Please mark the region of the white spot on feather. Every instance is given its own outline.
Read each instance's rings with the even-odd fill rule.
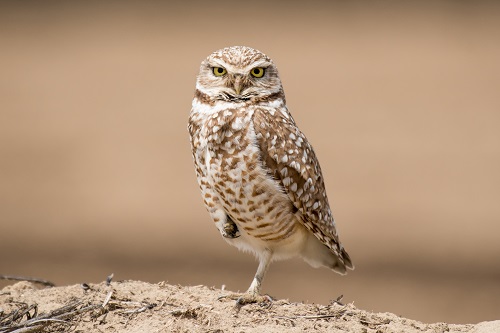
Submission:
[[[241,130],[243,127],[243,123],[242,118],[238,117],[233,121],[232,125],[231,125],[234,130]]]
[[[284,109],[280,108],[279,110],[283,116],[287,119],[289,119],[289,115],[287,111]],[[283,122],[285,122],[285,119],[283,119]]]
[[[283,182],[284,186],[289,186],[291,182],[291,178],[289,177],[287,177],[283,179]]]

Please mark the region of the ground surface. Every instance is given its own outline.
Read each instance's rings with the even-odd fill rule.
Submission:
[[[352,304],[343,304],[333,301],[328,305],[308,304],[277,300],[270,304],[259,304],[247,305],[237,310],[234,301],[226,300],[218,300],[219,296],[227,294],[227,291],[201,286],[174,286],[163,282],[153,284],[137,281],[125,281],[85,285],[85,289],[80,285],[39,289],[32,283],[23,281],[6,287],[0,292],[0,332],[111,332],[302,332],[306,331],[331,332],[471,332],[479,333],[500,332],[500,322],[486,322],[475,325],[456,325],[444,323],[425,324],[417,321],[403,318],[390,313],[374,313],[358,309]]]

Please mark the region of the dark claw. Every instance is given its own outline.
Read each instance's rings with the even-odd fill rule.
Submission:
[[[251,304],[258,303],[262,308],[269,309],[273,306],[273,298],[268,295],[262,295],[264,296],[256,295],[252,295],[244,294],[240,297],[236,299],[235,309],[238,311],[244,306],[248,304]]]
[[[234,222],[229,215],[226,215],[226,221],[223,226],[222,236],[226,238],[230,238],[232,239],[240,237],[241,235],[236,224]]]
[[[235,293],[230,293],[232,294],[219,296],[218,299],[219,300],[227,299],[236,300],[235,305],[235,309],[238,313],[243,306],[250,304],[258,303],[261,308],[270,309],[273,305],[274,300],[271,296],[267,295],[261,295],[245,293],[241,294]]]

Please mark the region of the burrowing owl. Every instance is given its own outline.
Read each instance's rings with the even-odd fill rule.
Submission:
[[[325,266],[343,275],[347,268],[353,269],[352,261],[340,242],[328,201],[320,166],[312,147],[293,119],[286,106],[284,91],[276,67],[270,58],[255,49],[242,46],[235,46],[222,49],[213,53],[201,63],[188,125],[197,178],[206,207],[224,239],[232,245],[255,254],[259,261],[257,272],[243,300],[249,302],[259,299],[261,282],[271,261],[299,256],[314,267]]]

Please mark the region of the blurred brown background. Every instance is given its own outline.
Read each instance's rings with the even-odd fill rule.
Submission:
[[[444,321],[462,323],[500,319],[500,7],[491,2],[450,1],[419,4],[408,2],[307,2],[187,2],[180,4],[157,2],[0,2],[0,273],[43,277],[60,285],[101,281],[113,271],[116,279],[138,279],[153,282],[166,280],[174,284],[202,284],[236,290],[246,290],[258,265],[253,258],[224,243],[203,207],[194,174],[186,125],[199,64],[212,50],[239,44],[255,47],[272,57],[279,67],[291,113],[317,150],[342,239],[358,268],[344,277],[324,269],[313,269],[299,259],[273,264],[264,282],[264,291],[276,297],[325,303],[343,293],[345,301],[367,310],[391,312],[427,322]]]

